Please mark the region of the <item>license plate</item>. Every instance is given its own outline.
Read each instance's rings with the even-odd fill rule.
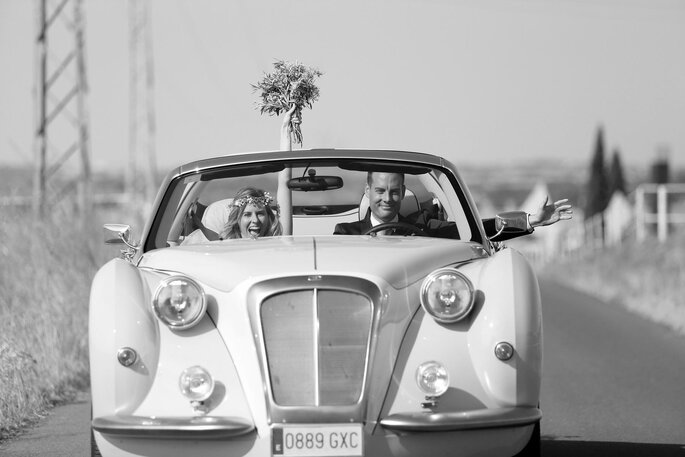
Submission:
[[[363,456],[363,436],[361,424],[337,424],[335,425],[291,425],[277,426],[272,429],[272,455],[279,456],[305,457],[310,456],[324,457],[333,456]]]

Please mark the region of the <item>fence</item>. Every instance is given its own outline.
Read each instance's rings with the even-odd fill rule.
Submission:
[[[657,238],[661,241],[665,241],[670,231],[668,226],[676,224],[685,224],[685,206],[682,212],[678,212],[678,198],[673,198],[681,195],[685,196],[685,184],[642,184],[635,190],[635,202],[636,236],[638,241],[642,241],[646,238],[649,226],[656,223],[656,228]],[[655,208],[654,212],[650,211],[650,200],[656,200]],[[653,195],[655,198],[648,198]]]
[[[640,184],[629,197],[618,193],[613,196],[605,211],[584,220],[582,226],[583,236],[585,247],[594,248],[600,248],[604,246],[620,244],[628,239],[635,239],[639,242],[644,241],[650,233],[654,233],[659,241],[666,241],[669,235],[674,232],[674,227],[678,224],[685,224],[685,184]]]
[[[631,241],[643,242],[648,236],[654,236],[664,243],[675,231],[678,224],[685,228],[685,184],[641,184],[632,194],[615,193],[605,211],[588,218],[584,218],[582,212],[575,207],[573,219],[537,230],[533,236],[509,241],[508,244],[525,253],[529,258],[543,263],[558,256],[578,256],[590,251],[618,245]]]

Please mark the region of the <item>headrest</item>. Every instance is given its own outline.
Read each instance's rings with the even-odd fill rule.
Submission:
[[[407,216],[414,213],[418,212],[420,210],[420,206],[418,200],[416,196],[410,189],[406,189],[404,198],[401,203],[400,212],[401,216]],[[365,193],[362,196],[359,206],[359,220],[363,220],[368,210],[369,206],[369,202],[367,197]]]
[[[233,200],[232,198],[228,198],[211,203],[206,209],[202,217],[202,222],[205,227],[219,234],[223,231],[228,221],[231,205]]]

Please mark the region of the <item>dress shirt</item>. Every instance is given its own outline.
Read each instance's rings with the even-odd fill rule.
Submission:
[[[370,219],[372,226],[373,227],[384,223],[387,223],[376,218],[374,214],[371,212],[370,217]],[[384,230],[380,232],[377,232],[377,235],[390,235],[391,230]],[[386,222],[390,222],[390,223],[399,221],[399,218],[397,214],[392,220]]]

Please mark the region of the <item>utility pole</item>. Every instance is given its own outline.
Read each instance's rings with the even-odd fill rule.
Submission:
[[[126,177],[126,191],[131,209],[138,209],[151,206],[157,190],[157,176],[155,137],[156,129],[154,103],[154,78],[152,36],[148,0],[128,0],[129,14],[129,167]],[[146,203],[141,205],[141,199]]]
[[[36,167],[34,178],[33,207],[36,214],[43,217],[47,208],[76,193],[78,209],[83,213],[90,210],[91,171],[89,149],[89,125],[86,99],[88,90],[86,75],[84,21],[82,10],[82,0],[37,0],[37,37],[35,49],[35,71],[36,81],[34,89],[35,122],[34,152]]]

